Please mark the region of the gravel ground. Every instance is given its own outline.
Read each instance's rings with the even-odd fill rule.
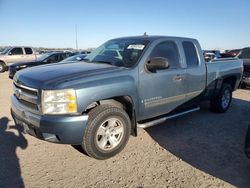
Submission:
[[[17,130],[10,115],[10,96],[12,92],[12,82],[8,78],[8,73],[0,73],[0,80],[0,187],[58,187],[154,187],[250,187],[250,161],[245,156],[243,150],[246,131],[247,127],[250,122],[250,90],[239,90],[234,93],[234,98],[230,110],[224,114],[217,114],[210,112],[207,104],[203,105],[201,110],[192,114],[187,115],[147,129],[139,129],[138,137],[131,137],[125,149],[118,155],[108,160],[100,161],[87,157],[75,148],[68,145],[59,145],[45,142],[32,137],[28,135],[24,135]]]

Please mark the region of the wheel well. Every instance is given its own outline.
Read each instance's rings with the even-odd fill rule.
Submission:
[[[232,77],[228,77],[223,80],[223,83],[227,83],[231,85],[232,89],[234,90],[236,83],[236,77],[234,76],[230,76]]]
[[[0,59],[0,63],[3,63],[5,68],[5,72],[7,70],[7,66],[5,62],[1,60]]]
[[[118,97],[111,98],[109,99],[105,99],[91,103],[86,109],[85,112],[87,112],[87,113],[92,109],[99,105],[101,105],[108,104],[122,109],[126,111],[131,121],[131,133],[133,136],[137,136],[136,118],[133,101],[131,97],[129,96],[120,96]]]
[[[6,67],[6,63],[4,61],[0,60],[0,63],[3,63]]]

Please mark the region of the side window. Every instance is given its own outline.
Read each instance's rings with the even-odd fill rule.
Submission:
[[[22,48],[14,48],[11,50],[11,54],[14,55],[22,55],[23,53],[23,52]]]
[[[57,54],[54,54],[52,55],[45,60],[45,63],[53,63],[57,62],[58,56]]]
[[[25,53],[28,55],[33,53],[32,49],[30,48],[23,48],[25,49]]]
[[[169,68],[171,69],[175,68],[179,68],[180,66],[179,56],[178,49],[175,43],[171,41],[166,41],[168,42],[163,42],[157,45],[153,50],[150,56],[150,58],[161,57],[163,57],[167,59],[169,63]]]
[[[191,42],[187,41],[186,41],[182,42],[182,43],[185,55],[187,66],[187,67],[191,67],[198,66],[199,62],[199,61],[195,45]]]
[[[64,58],[65,60],[66,54],[60,54],[58,57],[58,62],[63,60]]]

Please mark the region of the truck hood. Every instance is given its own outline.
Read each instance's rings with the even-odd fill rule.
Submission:
[[[63,63],[48,65],[40,66],[22,70],[17,72],[14,78],[14,81],[20,84],[34,88],[41,89],[52,89],[63,87],[59,85],[62,84],[65,86],[65,83],[70,82],[76,80],[80,80],[96,76],[97,75],[108,74],[112,72],[115,72],[119,70],[125,69],[127,68],[113,66],[113,65],[97,63],[84,63]]]

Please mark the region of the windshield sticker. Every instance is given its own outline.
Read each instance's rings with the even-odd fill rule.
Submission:
[[[139,44],[132,44],[134,45],[130,45],[126,48],[129,49],[142,50],[144,49],[145,45]]]

